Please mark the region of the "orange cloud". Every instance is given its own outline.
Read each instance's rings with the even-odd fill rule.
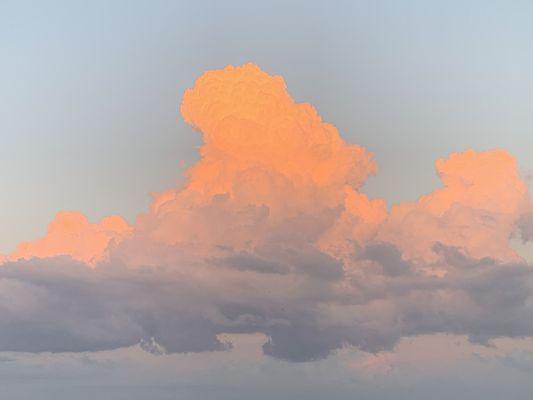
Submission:
[[[186,185],[154,194],[151,206],[131,227],[120,217],[108,217],[93,225],[81,213],[61,212],[50,225],[46,237],[20,245],[6,260],[55,257],[64,254],[90,265],[102,264],[91,271],[68,259],[19,261],[0,267],[0,282],[7,298],[32,297],[30,302],[9,302],[12,309],[0,310],[0,349],[16,351],[88,351],[141,344],[148,351],[188,352],[228,348],[218,339],[223,332],[261,332],[269,338],[263,347],[266,354],[295,361],[305,361],[327,356],[330,351],[349,344],[372,352],[391,348],[401,337],[442,332],[466,335],[482,343],[493,337],[533,335],[531,289],[533,270],[520,261],[509,245],[509,238],[519,226],[529,238],[529,227],[516,224],[530,207],[527,189],[518,172],[515,160],[503,150],[457,153],[435,163],[443,186],[416,201],[394,205],[389,213],[383,199],[369,199],[359,188],[377,168],[371,153],[359,146],[345,143],[334,126],[323,121],[311,104],[293,102],[281,77],[268,75],[252,64],[205,72],[184,95],[180,110],[185,120],[201,132],[204,141],[199,162],[187,171]]]
[[[333,226],[339,213],[354,225],[348,228],[338,227],[364,239],[383,216],[385,209],[383,201],[373,202],[357,191],[368,176],[375,173],[376,165],[370,152],[360,146],[347,144],[333,125],[322,121],[314,107],[306,103],[297,103],[289,96],[282,77],[269,75],[252,63],[238,67],[228,66],[222,70],[208,71],[199,78],[193,87],[185,92],[181,106],[182,118],[202,133],[204,143],[200,150],[201,160],[187,171],[188,180],[184,188],[177,190],[172,189],[155,195],[149,212],[140,216],[136,230],[137,238],[165,245],[190,245],[194,247],[229,247],[235,249],[250,248],[280,237],[290,238],[314,243],[322,234]],[[301,224],[300,232],[294,231]]]
[[[58,213],[53,221],[49,224],[47,233],[43,238],[19,244],[14,252],[6,258],[12,260],[36,258],[43,258],[66,255],[70,256],[74,259],[93,265],[104,258],[107,247],[111,241],[123,239],[132,229],[121,216],[111,216],[103,218],[98,224],[91,224],[84,215],[78,212],[69,212],[63,211]]]
[[[510,247],[508,241],[518,219],[529,203],[526,185],[519,176],[515,159],[503,150],[457,153],[436,162],[436,170],[443,183],[442,187],[414,202],[406,202],[393,206],[389,214],[384,200],[369,198],[359,190],[364,181],[378,170],[372,154],[361,146],[347,144],[333,125],[323,121],[313,106],[307,103],[296,103],[288,93],[283,78],[269,75],[253,64],[205,72],[184,94],[181,106],[183,119],[201,132],[204,142],[200,150],[201,159],[187,171],[187,181],[183,188],[172,188],[154,195],[150,209],[139,216],[133,228],[118,216],[91,225],[83,215],[75,213],[62,213],[51,223],[46,237],[32,242],[22,243],[8,259],[51,256],[63,254],[93,264],[105,258],[108,244],[116,244],[110,251],[123,262],[134,265],[160,263],[162,259],[175,261],[173,254],[179,249],[180,256],[210,257],[221,249],[248,250],[275,243],[294,246],[311,245],[349,264],[356,252],[370,242],[383,241],[396,245],[405,258],[424,263],[439,259],[432,248],[436,242],[461,248],[471,257],[491,257],[501,260],[515,260],[519,258]]]
[[[387,221],[378,234],[377,239],[393,243],[402,250],[406,257],[427,262],[437,258],[431,247],[437,242],[463,249],[469,256],[475,258],[490,257],[503,261],[516,261],[520,257],[510,248],[509,239],[515,229],[516,222],[529,206],[529,199],[526,185],[519,175],[515,159],[505,151],[500,149],[483,152],[467,151],[450,155],[447,159],[436,160],[436,170],[443,183],[442,187],[414,202],[407,202],[393,206]]]

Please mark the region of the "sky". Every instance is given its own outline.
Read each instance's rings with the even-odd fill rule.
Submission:
[[[528,398],[533,368],[533,249],[533,205],[528,194],[533,168],[532,2],[342,1],[95,1],[5,2],[0,3],[0,87],[1,172],[0,231],[0,382],[11,398],[105,398],[116,399],[351,398],[372,399],[457,398],[473,399]]]

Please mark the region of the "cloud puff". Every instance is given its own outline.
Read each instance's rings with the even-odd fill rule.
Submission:
[[[270,337],[263,349],[267,354],[292,361],[305,361],[326,357],[332,350],[348,345],[372,352],[391,349],[401,337],[442,332],[467,335],[474,341],[486,344],[491,338],[504,336],[515,337],[530,336],[533,332],[531,300],[533,269],[523,264],[500,265],[490,261],[465,260],[456,256],[457,249],[441,247],[442,262],[448,270],[445,277],[427,275],[401,259],[398,251],[389,244],[375,244],[363,251],[358,269],[343,276],[338,262],[321,258],[310,250],[297,253],[292,249],[271,249],[272,253],[264,251],[259,255],[239,254],[224,260],[230,267],[222,267],[219,260],[176,268],[130,268],[101,265],[94,270],[67,258],[37,259],[5,264],[0,270],[0,282],[3,302],[0,311],[0,349],[11,351],[93,351],[150,342],[152,338],[168,352],[220,350],[228,346],[217,339],[218,334],[261,332]]]
[[[103,218],[98,224],[92,224],[81,212],[62,212],[58,213],[53,221],[49,224],[47,234],[42,238],[32,241],[20,243],[14,252],[8,255],[6,259],[11,260],[52,257],[56,256],[67,255],[78,261],[93,264],[103,259],[108,245],[113,241],[121,241],[132,229],[121,216],[111,216]]]
[[[287,92],[283,78],[269,75],[252,64],[206,72],[184,95],[181,110],[184,119],[203,134],[200,161],[188,171],[186,185],[156,194],[149,209],[131,226],[116,216],[91,225],[81,213],[60,213],[44,238],[20,246],[0,268],[0,349],[19,351],[91,351],[139,344],[151,351],[183,352],[227,349],[228,345],[218,339],[222,333],[262,333],[269,338],[262,348],[266,354],[296,362],[321,358],[346,345],[373,352],[391,348],[403,337],[423,334],[450,333],[465,335],[482,344],[497,336],[533,336],[531,300],[532,269],[509,247],[509,239],[530,207],[526,185],[520,179],[514,159],[503,150],[457,153],[435,163],[444,186],[414,202],[399,203],[388,212],[384,200],[369,198],[359,190],[367,177],[377,171],[371,154],[362,147],[345,143],[333,125],[323,122],[312,105],[295,103]]]
[[[519,175],[516,162],[505,150],[495,150],[483,152],[469,150],[462,153],[454,153],[449,158],[437,160],[436,170],[443,183],[442,187],[414,202],[407,202],[393,206],[387,221],[378,234],[378,239],[396,244],[407,257],[426,262],[436,259],[432,247],[435,241],[462,248],[470,255],[476,258],[488,256],[504,261],[516,261],[520,259],[509,246],[509,238],[514,232],[516,223],[530,204],[526,185]]]

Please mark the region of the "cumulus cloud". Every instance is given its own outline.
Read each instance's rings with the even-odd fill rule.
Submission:
[[[158,343],[171,352],[180,352],[223,349],[225,345],[217,340],[214,333],[213,323],[206,314],[210,306],[202,301],[200,293],[195,294],[195,288],[189,286],[190,282],[176,275],[159,271],[135,270],[109,267],[92,269],[67,257],[25,260],[6,264],[0,269],[0,282],[2,295],[0,351],[50,351],[54,352],[73,351],[95,351],[129,346],[156,338]]]
[[[533,240],[533,212],[525,212],[520,218],[517,222],[517,225],[519,232],[521,238],[524,243]]]
[[[414,202],[407,202],[395,205],[378,235],[379,239],[396,244],[406,256],[427,263],[436,259],[432,247],[436,241],[452,246],[460,247],[472,257],[479,258],[489,256],[502,261],[517,261],[520,257],[509,247],[509,239],[515,229],[515,223],[528,208],[529,200],[526,185],[519,175],[516,162],[512,156],[505,151],[500,149],[483,152],[467,151],[461,153],[454,153],[449,158],[436,161],[436,170],[443,183],[442,187]]]
[[[53,221],[49,224],[47,234],[42,238],[32,241],[20,243],[14,252],[4,258],[11,261],[20,259],[43,258],[67,255],[75,260],[94,265],[105,257],[107,246],[113,241],[121,241],[132,229],[121,216],[111,216],[103,218],[99,223],[93,224],[80,212],[63,212],[58,213]]]
[[[282,252],[276,250],[272,257],[262,254],[258,265],[285,265],[287,269],[281,273],[247,268],[222,268],[219,262],[190,266],[178,271],[173,268],[129,268],[104,265],[91,269],[65,258],[23,261],[5,264],[0,271],[3,305],[0,311],[0,349],[12,351],[94,351],[154,341],[169,352],[221,350],[228,346],[217,339],[219,334],[261,332],[270,337],[263,349],[269,355],[294,361],[306,361],[325,357],[333,350],[349,344],[370,352],[391,349],[401,337],[442,332],[467,335],[475,342],[487,343],[491,338],[505,336],[515,337],[530,336],[533,331],[531,300],[532,269],[524,264],[508,265],[471,261],[446,264],[449,272],[442,278],[418,272],[415,266],[399,259],[399,253],[388,245],[374,245],[364,250],[358,270],[341,279],[336,275],[303,271],[312,263],[313,255],[290,254],[281,256],[285,262],[276,261]],[[244,261],[253,263],[258,256],[245,255]],[[321,266],[325,261],[316,261],[316,267]]]
[[[270,76],[253,64],[205,72],[184,95],[180,110],[185,120],[202,133],[201,159],[188,172],[186,185],[155,194],[150,208],[131,227],[119,217],[109,217],[94,225],[79,213],[60,213],[44,238],[21,245],[0,268],[0,349],[18,351],[92,351],[141,344],[147,351],[190,352],[227,349],[229,344],[219,340],[221,333],[260,333],[269,337],[262,349],[268,355],[293,361],[307,361],[326,357],[333,350],[353,345],[371,353],[392,348],[402,337],[438,333],[461,334],[481,344],[499,336],[533,336],[531,291],[532,271],[509,246],[509,241],[530,205],[526,186],[520,178],[514,158],[502,150],[457,153],[435,163],[444,186],[418,200],[393,206],[389,213],[383,199],[371,199],[359,190],[367,177],[377,172],[371,153],[359,146],[345,143],[334,126],[324,122],[310,104],[293,102],[281,77]]]

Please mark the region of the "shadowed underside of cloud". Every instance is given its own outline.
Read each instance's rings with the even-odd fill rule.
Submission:
[[[456,153],[435,163],[443,186],[415,202],[398,203],[388,213],[384,200],[368,198],[360,189],[366,178],[377,171],[371,154],[362,147],[345,143],[333,125],[323,122],[311,104],[293,102],[281,77],[268,75],[253,64],[205,72],[184,95],[180,110],[185,120],[202,133],[201,160],[188,171],[186,185],[155,194],[149,211],[141,213],[132,227],[119,217],[109,217],[93,225],[80,213],[59,213],[44,239],[21,244],[14,253],[6,256],[0,271],[0,350],[27,351],[92,351],[141,344],[170,352],[221,350],[230,346],[216,338],[222,333],[264,333],[270,338],[262,348],[266,354],[293,361],[305,361],[325,357],[333,350],[349,345],[374,352],[390,348],[404,336],[439,333],[465,334],[480,344],[499,336],[533,336],[532,269],[510,248],[509,238],[520,230],[523,240],[530,240],[530,203],[526,186],[519,175],[515,160],[503,150]]]

